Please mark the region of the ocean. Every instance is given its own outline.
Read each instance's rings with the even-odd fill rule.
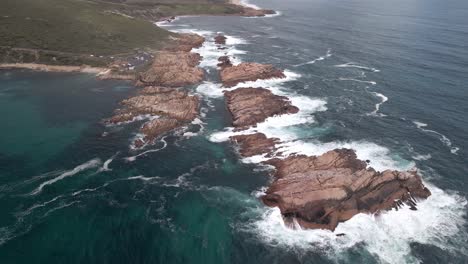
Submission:
[[[0,137],[0,263],[332,263],[468,263],[467,199],[468,195],[468,48],[468,1],[398,0],[388,2],[365,0],[256,0],[248,4],[278,10],[280,14],[261,18],[225,17],[182,17],[171,23],[159,25],[175,32],[194,32],[204,36],[208,41],[197,51],[204,57],[201,66],[208,72],[205,82],[186,88],[202,97],[201,115],[191,127],[160,139],[154,146],[137,152],[129,147],[141,122],[120,126],[105,126],[102,120],[111,116],[121,101],[137,90],[128,82],[97,80],[93,75],[18,71],[0,71],[0,108],[3,119]],[[216,68],[217,58],[226,54],[232,56],[235,63],[248,62],[270,63],[285,70],[287,78],[245,83],[237,87],[265,87],[277,94],[288,96],[301,110],[297,114],[270,118],[253,130],[283,139],[280,148],[284,154],[299,153],[315,156],[336,148],[351,148],[377,170],[418,168],[433,196],[418,204],[418,211],[406,209],[375,215],[358,215],[339,225],[335,233],[324,230],[293,230],[284,226],[278,209],[265,207],[258,198],[271,181],[267,168],[259,164],[264,157],[240,158],[227,138],[234,134],[226,108]],[[219,50],[212,40],[219,31],[228,37],[225,50]]]

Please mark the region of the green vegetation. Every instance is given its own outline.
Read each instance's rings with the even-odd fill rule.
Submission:
[[[109,0],[105,1],[95,0],[88,1],[82,0],[0,0],[0,62],[10,63],[14,62],[55,64],[60,65],[77,65],[86,64],[100,66],[107,64],[113,56],[124,56],[143,49],[158,50],[173,33],[157,27],[151,22],[163,17],[179,15],[212,14],[230,14],[239,12],[239,7],[223,3],[226,0],[143,0]]]
[[[150,22],[139,19],[134,19],[106,11],[110,4],[106,4],[73,0],[0,0],[0,46],[57,51],[83,54],[108,55],[128,52],[135,48],[158,48],[170,33],[155,26]]]

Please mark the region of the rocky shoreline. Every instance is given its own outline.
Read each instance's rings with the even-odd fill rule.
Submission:
[[[197,53],[190,52],[194,48],[200,47],[205,41],[203,37],[193,34],[184,34],[178,39],[174,39],[174,44],[156,54],[151,65],[146,71],[139,73],[135,79],[136,85],[140,87],[135,96],[129,98],[121,102],[121,108],[116,110],[112,117],[104,121],[106,124],[115,125],[129,123],[142,119],[146,120],[140,128],[139,131],[140,136],[133,141],[132,147],[138,149],[154,143],[156,139],[177,129],[188,125],[198,116],[199,110],[199,97],[195,95],[190,95],[188,91],[181,87],[198,83],[202,81],[204,77],[204,71],[198,66],[202,57]]]
[[[243,157],[251,157],[260,155],[268,159],[263,164],[274,166],[273,181],[261,199],[266,205],[279,208],[286,225],[292,228],[299,226],[303,228],[335,230],[339,223],[349,220],[355,215],[361,213],[377,214],[383,211],[407,206],[416,211],[416,201],[428,198],[432,194],[423,184],[421,178],[415,170],[402,172],[387,170],[379,172],[370,167],[368,161],[359,160],[354,150],[348,149],[336,149],[319,156],[291,155],[283,158],[276,145],[282,143],[278,138],[269,138],[261,133],[248,133],[249,129],[273,116],[295,114],[300,110],[286,97],[276,95],[266,88],[239,88],[224,92],[226,106],[232,117],[232,126],[241,134],[230,137],[231,141],[238,146],[239,154]],[[284,73],[273,66],[255,63],[242,63],[234,67],[227,56],[219,57],[220,77],[224,88],[232,87],[245,82],[275,78],[285,78]],[[223,38],[217,37],[216,42]]]

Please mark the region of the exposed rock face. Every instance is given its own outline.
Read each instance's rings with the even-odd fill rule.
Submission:
[[[226,43],[227,38],[223,35],[217,35],[215,38],[215,44],[221,45],[225,45]]]
[[[240,135],[234,136],[230,138],[233,141],[238,144],[240,148],[239,153],[244,157],[249,157],[266,153],[272,153],[275,149],[275,143],[279,143],[279,139],[275,138],[267,138],[264,134],[260,133],[254,133],[256,134]]]
[[[202,81],[204,76],[204,72],[201,68],[197,67],[202,57],[198,53],[182,52],[173,52],[163,51],[156,54],[152,65],[147,71],[140,74],[138,84],[142,86],[147,86],[152,85],[170,87],[178,87],[197,83]]]
[[[285,78],[283,71],[276,68],[272,65],[268,64],[250,63],[241,63],[235,66],[223,68],[220,73],[221,80],[225,87],[231,87],[236,85],[241,82],[254,81],[262,79],[281,78]]]
[[[233,66],[231,61],[229,60],[231,59],[227,56],[220,56],[222,57],[218,58],[219,63],[216,65],[222,69],[224,69],[224,68]]]
[[[227,106],[233,117],[233,126],[240,128],[256,125],[257,123],[262,122],[269,117],[278,115],[298,112],[298,108],[292,105],[287,97],[275,95],[270,91],[264,88],[239,88],[232,91],[225,92],[225,97]]]
[[[262,199],[268,206],[278,206],[286,223],[292,225],[294,219],[304,228],[317,228],[334,230],[339,223],[347,220],[359,213],[373,213],[398,207],[405,203],[415,209],[415,199],[422,199],[430,196],[430,192],[422,183],[421,179],[415,171],[404,172],[392,171],[376,172],[373,168],[366,169],[366,162],[358,160],[354,151],[347,149],[335,149],[315,158],[302,155],[289,157],[285,159],[274,159],[266,162],[276,167],[275,181],[270,187]]]
[[[201,47],[205,40],[202,36],[195,34],[185,33],[187,34],[178,34],[178,37],[173,39],[164,49],[164,50],[169,51],[183,51],[188,52],[195,48]]]
[[[185,91],[179,89],[159,87],[145,87],[135,96],[125,100],[122,102],[123,108],[117,110],[114,116],[106,122],[114,124],[124,122],[130,122],[134,120],[139,116],[145,115],[154,117],[158,116],[159,118],[153,119],[144,124],[140,131],[145,137],[139,142],[134,142],[137,147],[151,142],[159,136],[176,128],[186,124],[194,120],[198,113],[199,101],[198,97],[190,95]]]

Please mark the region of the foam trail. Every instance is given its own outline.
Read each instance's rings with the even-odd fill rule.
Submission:
[[[365,83],[372,85],[376,85],[377,83],[374,81],[368,81],[362,80],[351,78],[344,78],[340,77],[339,80],[342,81],[351,81]]]
[[[378,113],[379,109],[380,111],[380,106],[384,103],[388,101],[388,97],[380,93],[374,92],[373,92],[377,97],[381,98],[381,102],[376,104],[375,106],[375,110],[368,114],[366,115],[374,116],[378,116],[382,117],[387,116],[381,113]]]
[[[442,134],[436,131],[424,128],[428,126],[428,125],[424,123],[417,121],[413,121],[413,122],[417,127],[419,129],[425,132],[435,134],[439,136],[440,141],[450,149],[451,153],[457,155],[457,153],[459,150],[459,148],[455,146],[453,146],[451,141],[449,138]]]
[[[35,195],[41,192],[44,187],[48,185],[52,184],[65,178],[68,177],[72,176],[84,170],[97,167],[101,164],[101,160],[97,158],[93,159],[74,168],[73,170],[67,171],[52,179],[42,183],[42,184],[30,193],[30,195]]]
[[[267,208],[261,209],[259,219],[249,223],[242,229],[258,236],[264,241],[272,246],[293,249],[306,252],[315,249],[329,252],[330,256],[338,258],[336,262],[341,263],[340,258],[345,258],[349,250],[359,245],[363,246],[368,252],[377,257],[380,263],[420,263],[418,259],[411,254],[411,244],[415,242],[423,244],[431,244],[446,250],[462,250],[466,249],[464,228],[467,202],[465,198],[454,194],[448,194],[434,186],[429,186],[433,194],[428,199],[418,203],[418,211],[413,211],[406,207],[396,211],[395,210],[384,212],[380,215],[359,214],[347,221],[339,224],[335,232],[324,230],[312,230],[292,229],[285,226],[279,208]],[[335,236],[341,233],[345,236]]]
[[[368,71],[375,72],[379,72],[381,71],[375,68],[363,66],[356,64],[352,62],[347,63],[338,65],[335,65],[335,67],[344,68],[356,68]]]
[[[165,140],[166,137],[162,137],[160,141],[164,144],[163,145],[161,148],[149,150],[143,152],[137,155],[129,157],[124,158],[126,161],[131,162],[135,161],[138,157],[145,155],[148,153],[157,152],[166,148],[167,146],[167,142]]]
[[[101,172],[102,171],[110,171],[113,169],[109,169],[109,166],[110,164],[119,153],[118,151],[117,153],[115,153],[112,157],[105,161],[102,167],[99,171]]]
[[[321,61],[332,56],[331,50],[329,49],[328,48],[326,55],[322,56],[308,62],[303,63],[294,65],[294,67],[297,67],[309,64],[313,64],[317,62],[317,61]]]

